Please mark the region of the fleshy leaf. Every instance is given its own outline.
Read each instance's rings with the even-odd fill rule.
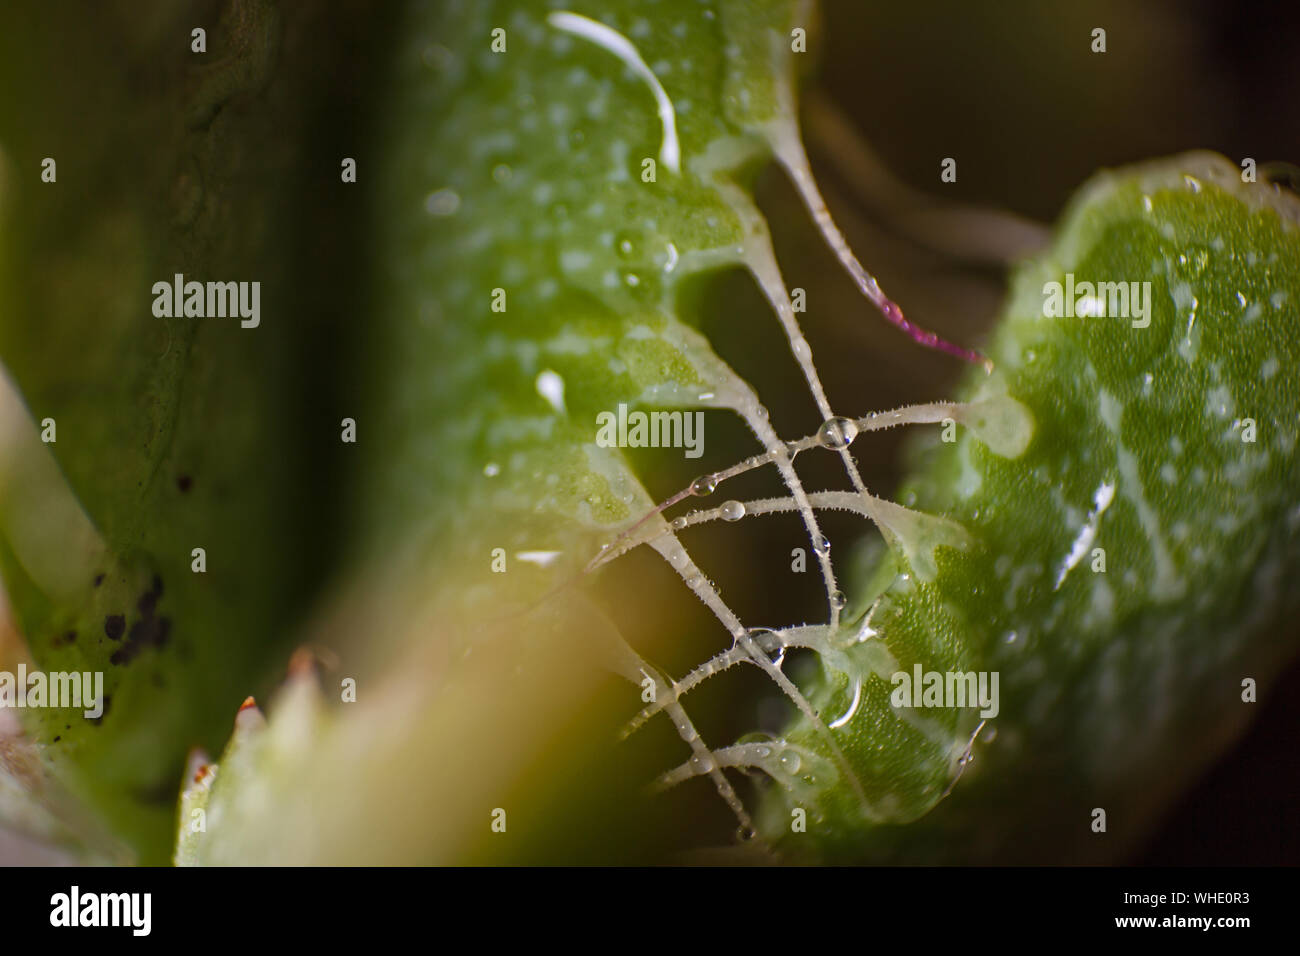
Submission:
[[[870,614],[871,639],[855,652],[864,683],[842,742],[882,819],[866,819],[841,781],[801,803],[817,822],[802,839],[789,837],[790,796],[773,788],[763,819],[790,851],[834,859],[1044,860],[1070,846],[1075,859],[1111,859],[1140,835],[1149,819],[1242,728],[1252,711],[1241,695],[1243,677],[1265,685],[1297,648],[1277,623],[1295,608],[1295,592],[1285,584],[1300,568],[1296,434],[1300,419],[1300,227],[1300,202],[1269,184],[1243,184],[1239,170],[1216,154],[1190,155],[1101,175],[1078,193],[1048,254],[1021,267],[993,342],[996,376],[973,375],[961,391],[967,399],[1009,395],[1033,415],[1033,438],[1020,456],[1006,456],[968,432],[950,444],[932,438],[902,500],[962,523],[981,544],[972,552],[946,551],[937,580],[925,581],[897,558],[878,569],[883,595]],[[904,709],[892,697],[918,664],[924,672],[999,674],[999,704],[981,729],[979,708]],[[854,696],[851,667],[828,672],[817,701],[823,713],[844,714]],[[1094,807],[1107,808],[1110,825],[1103,843],[1087,825]],[[822,745],[808,727],[795,725],[788,740],[817,752]],[[884,647],[892,666],[872,673],[866,654]],[[1127,303],[1099,284],[1123,282]],[[1052,296],[1061,292],[1071,305],[1058,312]],[[914,821],[907,829],[876,825]]]
[[[295,40],[320,14],[304,7],[288,16],[289,53],[280,60],[286,29],[276,4],[255,0],[223,5],[222,19],[209,22],[207,54],[190,54],[191,14],[177,7],[54,9],[44,4],[13,4],[0,43],[0,355],[25,404],[26,429],[14,430],[0,510],[0,564],[19,626],[37,666],[45,671],[102,672],[105,711],[97,721],[63,710],[29,711],[25,722],[52,772],[146,860],[165,860],[176,777],[188,746],[217,744],[230,706],[260,682],[259,670],[285,646],[287,620],[301,600],[304,578],[324,555],[303,513],[318,496],[302,430],[284,424],[308,422],[310,356],[303,356],[297,323],[299,264],[289,257],[300,173],[307,164],[304,115],[289,105],[331,47]],[[179,275],[187,281],[260,283],[260,323],[245,329],[243,317],[157,316],[153,286]],[[318,449],[339,419],[306,430]],[[39,527],[47,504],[71,523]],[[55,160],[54,181],[43,181],[43,158]],[[265,95],[272,75],[284,100]],[[201,547],[207,570],[193,570]],[[311,401],[328,400],[324,385]]]

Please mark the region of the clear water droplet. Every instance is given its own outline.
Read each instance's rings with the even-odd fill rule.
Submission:
[[[780,670],[783,666],[786,648],[775,635],[773,631],[768,628],[759,627],[749,629],[748,634],[757,646],[758,649],[767,653],[772,663]],[[765,641],[763,635],[774,635]]]
[[[752,841],[758,835],[753,827],[741,826],[736,830],[736,840],[741,843],[746,843]]]
[[[741,519],[745,514],[745,506],[739,501],[731,500],[724,503],[720,509],[720,513],[723,520],[728,521],[736,521]]]
[[[785,750],[781,753],[780,762],[784,771],[792,775],[798,773],[802,763],[800,755],[795,750]]]
[[[716,490],[718,482],[715,475],[710,474],[696,478],[692,483],[690,487],[690,493],[695,496],[703,497],[711,494]]]
[[[615,240],[615,249],[620,258],[627,260],[636,258],[639,251],[639,243],[634,235],[630,233],[620,233]]]
[[[827,448],[836,450],[848,447],[858,435],[858,428],[854,421],[846,417],[838,416],[829,419],[822,424],[818,431],[817,438],[820,444]]]
[[[685,517],[678,516],[672,519],[671,526],[674,530],[683,530],[687,525]]]
[[[831,593],[829,597],[830,605],[837,610],[841,610],[846,606],[847,602],[846,596],[843,591],[836,590]]]
[[[831,548],[829,540],[823,535],[817,533],[812,540],[812,546],[815,552],[822,555],[828,554]]]

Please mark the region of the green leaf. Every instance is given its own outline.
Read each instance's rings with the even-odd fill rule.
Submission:
[[[763,268],[771,258],[765,225],[752,200],[733,178],[770,152],[769,125],[790,119],[772,88],[788,82],[792,3],[573,4],[552,20],[544,4],[504,3],[418,4],[399,58],[386,171],[384,342],[375,362],[376,414],[383,416],[382,461],[366,494],[383,505],[375,526],[381,541],[419,516],[456,555],[447,565],[487,568],[491,551],[559,551],[562,556],[537,574],[522,564],[511,575],[508,599],[523,601],[584,566],[594,545],[652,504],[621,451],[594,444],[596,417],[625,403],[631,410],[728,408],[752,405],[752,392],[719,359],[675,300],[690,277],[734,265]],[[617,38],[632,47],[657,81],[630,67]],[[678,170],[665,158],[673,129],[681,156]],[[491,48],[496,29],[503,30],[504,52]],[[541,395],[539,379],[563,395]]]
[[[275,4],[227,4],[221,21],[207,22],[208,54],[190,54],[191,14],[156,6],[129,16],[110,6],[62,11],[27,3],[8,11],[0,52],[0,354],[34,422],[53,421],[53,441],[41,445],[25,420],[14,419],[0,515],[0,564],[18,623],[36,665],[46,671],[103,672],[106,713],[98,721],[69,710],[28,711],[25,722],[52,773],[146,861],[166,858],[176,778],[189,745],[220,741],[231,706],[261,684],[260,669],[281,651],[306,578],[320,563],[317,537],[302,514],[316,497],[299,422],[313,439],[332,434],[337,418],[312,429],[296,309],[297,264],[288,254],[306,149],[304,116],[263,95],[268,76],[278,71],[278,88],[291,92],[309,82],[316,52],[295,52],[288,67],[278,61],[283,29]],[[261,325],[244,329],[239,318],[156,317],[152,287],[178,274],[187,280],[261,282]],[[191,571],[195,548],[205,549],[206,573]],[[46,156],[57,161],[55,182],[41,179]],[[39,524],[51,509],[64,523]]]
[[[959,521],[980,544],[974,551],[940,551],[938,577],[927,581],[898,553],[877,570],[870,639],[827,668],[816,702],[824,715],[845,712],[855,677],[864,680],[859,709],[839,739],[879,816],[865,816],[842,781],[793,795],[774,788],[764,816],[769,833],[792,850],[837,859],[1051,859],[1069,845],[1080,859],[1112,859],[1247,721],[1253,705],[1243,702],[1243,678],[1266,682],[1296,649],[1275,623],[1296,604],[1287,582],[1300,560],[1295,437],[1300,415],[1300,384],[1287,372],[1300,358],[1300,202],[1270,185],[1243,184],[1236,166],[1203,152],[1098,176],[1074,201],[1048,254],[1021,267],[992,344],[996,375],[972,374],[960,392],[965,398],[1009,395],[1030,410],[1033,437],[1023,455],[1004,458],[967,432],[952,444],[932,439],[902,496],[903,503]],[[1000,710],[974,744],[972,768],[963,765],[980,718],[975,709],[906,710],[891,705],[892,676],[917,666],[940,673],[982,671],[1000,674]],[[1066,284],[1137,282],[1150,308],[1118,314],[1107,296],[1104,314],[1051,315],[1048,283]],[[798,800],[818,822],[806,835],[789,835],[789,809]],[[789,743],[820,752],[820,739],[805,725],[790,728]],[[1091,831],[1091,813],[1105,807],[1111,821],[1104,841]],[[949,800],[913,828],[897,828],[933,808],[956,782]]]

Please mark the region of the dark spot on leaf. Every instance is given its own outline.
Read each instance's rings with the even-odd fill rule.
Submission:
[[[106,635],[113,640],[120,640],[125,630],[125,616],[120,615],[110,615],[105,618],[104,630]]]
[[[105,577],[106,576],[102,573],[95,576],[93,583],[95,587],[99,587],[102,583]]]
[[[180,475],[177,480],[177,486],[181,493],[187,493],[190,489],[192,485],[192,478],[188,475]]]
[[[129,662],[134,655],[130,650],[129,646],[125,646],[113,652],[110,658],[110,664],[115,665],[121,665]]]
[[[154,574],[151,584],[151,589],[140,596],[137,603],[141,618],[132,625],[126,641],[110,658],[110,663],[117,665],[127,664],[147,647],[163,647],[169,640],[171,623],[169,618],[160,618],[155,616],[156,607],[163,590],[161,578]]]

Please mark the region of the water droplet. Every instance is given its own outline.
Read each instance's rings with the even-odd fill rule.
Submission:
[[[459,195],[453,190],[444,188],[431,193],[425,198],[425,209],[429,214],[440,217],[454,216],[460,206],[461,201]]]
[[[814,550],[817,554],[825,555],[829,553],[831,545],[827,538],[819,533],[814,536],[811,543]]]
[[[637,257],[640,247],[636,237],[633,234],[624,232],[618,235],[615,240],[615,248],[619,257],[625,260],[633,259]]]
[[[706,774],[712,770],[712,760],[703,757],[697,754],[690,757],[690,763],[694,771],[698,774]]]
[[[704,580],[702,576],[698,575],[693,575],[686,582],[689,587],[694,590],[703,586]]]
[[[721,506],[720,511],[722,519],[726,521],[736,521],[741,519],[745,514],[745,506],[739,501],[731,500],[726,502]]]
[[[841,610],[846,606],[847,602],[846,595],[841,591],[837,590],[830,593],[829,600],[831,607],[837,610]]]
[[[715,475],[710,474],[696,478],[692,483],[690,487],[690,493],[695,496],[706,496],[712,494],[716,489],[718,483]]]
[[[854,421],[846,417],[838,416],[829,419],[823,423],[819,429],[817,437],[820,444],[826,448],[838,450],[849,446],[858,435],[858,428]]]
[[[682,530],[688,525],[685,517],[678,516],[672,519],[671,526],[674,530]]]
[[[666,254],[663,269],[664,273],[671,273],[675,268],[679,260],[679,254],[677,249],[673,243],[669,242],[666,246]]]
[[[781,753],[780,762],[783,770],[792,775],[798,773],[802,763],[801,758],[797,752],[793,750],[785,750]]]
[[[751,841],[758,835],[753,827],[745,826],[740,826],[736,832],[736,841],[743,843]]]
[[[748,634],[754,642],[758,649],[767,653],[772,663],[780,670],[783,666],[786,648],[774,631],[768,628],[758,627],[749,629]],[[762,635],[774,635],[765,641]]]

